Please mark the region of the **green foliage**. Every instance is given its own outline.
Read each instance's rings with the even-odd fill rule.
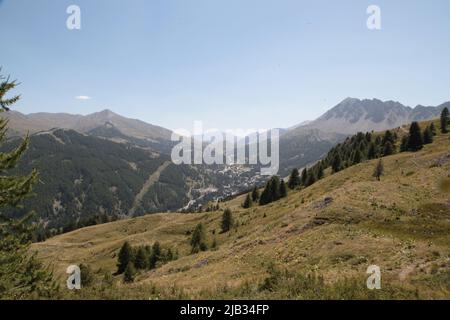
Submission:
[[[206,242],[206,234],[204,226],[201,222],[196,227],[192,235],[190,242],[191,248],[191,252],[192,254],[197,253],[201,251],[206,251],[208,248]]]
[[[135,279],[136,274],[136,270],[133,264],[133,263],[129,262],[125,269],[123,276],[124,282],[129,283],[133,282]]]
[[[232,213],[230,209],[228,208],[226,208],[223,213],[221,223],[221,229],[223,233],[226,232],[228,232],[233,227],[234,223],[234,221]]]
[[[301,178],[301,183],[304,187],[306,185],[307,177],[307,170],[305,167],[302,171]]]
[[[258,201],[260,196],[259,191],[257,187],[258,186],[255,186],[252,192],[252,200],[253,202],[257,202]]]
[[[92,270],[89,265],[84,264],[80,264],[79,269],[80,267],[81,285],[82,287],[86,287],[91,285],[93,283],[94,279],[93,271]]]
[[[243,208],[247,209],[252,207],[253,203],[253,202],[252,198],[250,194],[247,194],[247,195],[242,205]]]
[[[409,130],[408,142],[407,146],[409,151],[417,151],[423,148],[423,137],[418,123],[416,122],[412,122],[412,123]]]
[[[334,173],[339,172],[341,169],[342,171],[342,161],[339,153],[336,153],[333,158],[331,165],[332,165],[332,169]]]
[[[283,179],[281,179],[280,184],[279,195],[280,193],[280,198],[283,198],[287,196],[287,190],[286,185]]]
[[[431,127],[432,126],[428,126],[424,129],[423,134],[423,140],[424,144],[429,144],[433,142],[433,131]]]
[[[57,294],[58,287],[53,280],[52,272],[41,264],[34,253],[30,252],[30,241],[32,237],[33,229],[30,225],[31,213],[26,214],[19,218],[14,219],[5,215],[3,211],[11,207],[17,207],[30,193],[37,179],[37,172],[33,169],[28,175],[22,176],[8,175],[9,171],[15,167],[29,145],[29,140],[27,136],[15,149],[0,153],[0,207],[2,211],[0,215],[0,299],[26,299],[49,298]],[[16,86],[16,82],[0,77],[0,113],[7,109],[19,99],[18,95],[6,100],[5,95]],[[0,142],[4,141],[7,128],[7,121],[0,117]]]
[[[151,254],[149,256],[149,268],[152,269],[156,268],[157,262],[161,260],[162,251],[161,248],[160,244],[157,240],[153,245],[151,250]]]
[[[119,274],[123,273],[129,264],[133,262],[133,250],[127,240],[122,246],[119,252],[118,257],[118,262],[117,266],[118,268],[117,273]]]
[[[288,182],[288,186],[290,189],[294,189],[299,186],[300,186],[301,182],[301,181],[298,169],[294,168],[291,173]]]
[[[389,141],[388,141],[384,144],[383,153],[384,156],[388,156],[394,154],[395,150],[394,148],[395,148],[393,144]]]
[[[146,269],[148,265],[149,258],[147,254],[147,252],[144,247],[139,247],[136,252],[134,263],[135,268],[138,269]]]
[[[448,133],[448,125],[450,121],[449,115],[449,111],[447,107],[446,107],[442,110],[440,118],[440,124],[441,132],[445,134],[446,133]]]

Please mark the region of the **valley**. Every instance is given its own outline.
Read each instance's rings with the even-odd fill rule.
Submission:
[[[450,166],[450,135],[438,133],[433,142],[417,152],[403,152],[383,157],[384,171],[379,182],[372,175],[378,160],[366,160],[333,174],[328,167],[324,177],[310,186],[288,191],[287,197],[264,206],[255,205],[247,209],[242,208],[245,194],[219,204],[221,209],[198,213],[160,213],[93,226],[56,236],[42,243],[36,243],[32,247],[44,261],[50,264],[60,281],[65,281],[65,270],[69,264],[86,264],[92,269],[93,283],[78,292],[62,292],[62,298],[89,299],[367,299],[444,299],[450,295],[450,207],[448,185]],[[118,251],[126,240],[133,246],[152,246],[157,240],[163,248],[178,249],[178,258],[148,270],[138,271],[133,283],[123,283],[121,275],[115,275]],[[199,223],[204,224],[208,250],[193,254],[190,250],[190,235]],[[379,265],[382,273],[382,290],[369,291],[365,286],[366,270],[369,265]],[[223,208],[230,208],[234,218],[234,226],[229,232],[220,232]],[[394,131],[401,138],[408,126]],[[420,123],[423,128],[431,122]]]
[[[30,148],[13,173],[25,173],[36,167],[40,172],[40,181],[34,190],[38,197],[31,197],[25,200],[25,208],[32,208],[36,211],[39,228],[36,237],[40,240],[84,226],[151,213],[171,211],[193,212],[206,210],[209,202],[219,202],[264,185],[269,177],[261,175],[259,165],[176,165],[170,162],[171,149],[176,145],[171,139],[171,130],[122,116],[107,110],[84,116],[80,115],[39,113],[24,115],[14,110],[5,114],[9,122],[9,142],[2,149],[11,150],[26,132],[31,132]],[[278,175],[286,178],[293,168],[304,168],[317,162],[335,145],[350,135],[360,131],[377,129],[381,130],[393,128],[414,120],[425,120],[437,117],[448,102],[436,107],[418,106],[414,109],[390,101],[349,99],[343,101],[315,120],[280,131],[279,152],[280,161]],[[7,210],[10,216],[19,217],[25,215],[26,209]]]

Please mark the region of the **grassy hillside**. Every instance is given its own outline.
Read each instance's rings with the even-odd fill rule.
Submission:
[[[220,205],[232,209],[237,226],[229,232],[220,234],[221,211],[193,214],[156,214],[89,227],[55,237],[34,246],[41,258],[53,265],[56,275],[61,277],[62,297],[102,298],[349,298],[450,298],[450,193],[448,186],[450,175],[450,136],[438,134],[433,143],[414,153],[405,152],[383,158],[385,171],[380,182],[371,176],[377,160],[367,161],[328,176],[307,188],[290,192],[288,197],[265,206],[255,206],[249,209],[242,209],[243,196]],[[115,276],[118,249],[127,240],[133,245],[152,245],[157,239],[164,248],[178,248],[180,257],[151,271],[141,272],[133,284],[124,284],[121,276]],[[65,270],[69,264],[88,264],[95,274],[94,284],[74,293],[65,289]],[[206,226],[209,244],[216,238],[218,249],[190,255],[189,234],[200,221]],[[367,266],[374,264],[380,266],[382,274],[382,290],[371,291],[365,288]],[[400,136],[406,130],[402,128],[398,130]]]

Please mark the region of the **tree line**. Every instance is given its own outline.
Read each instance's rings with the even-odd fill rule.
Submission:
[[[403,136],[397,149],[398,140],[398,136],[395,131],[387,130],[382,135],[369,132],[364,133],[360,132],[348,138],[343,142],[338,144],[329,151],[326,156],[311,167],[304,168],[301,172],[296,168],[292,170],[287,183],[288,189],[294,189],[302,187],[308,187],[324,177],[324,171],[330,167],[332,174],[367,160],[380,159],[377,163],[375,167],[373,176],[379,180],[384,171],[384,167],[381,158],[387,156],[392,155],[398,152],[404,152],[409,151],[413,152],[421,150],[424,145],[432,143],[437,132],[434,123],[429,124],[422,131],[418,122],[412,122],[410,126],[407,134]],[[256,203],[263,205],[279,200],[287,195],[287,191],[285,181],[274,175],[266,184],[260,196],[256,185],[252,192],[248,193],[242,205],[243,208],[250,208]],[[440,121],[440,125],[441,133],[445,134],[449,132],[448,126],[450,121],[448,108],[444,108],[441,114]]]
[[[171,248],[163,249],[157,240],[152,246],[151,245],[132,247],[127,240],[122,246],[118,254],[117,263],[117,274],[123,274],[124,282],[130,282],[134,281],[137,270],[151,270],[170,261],[178,259],[178,250],[172,250]]]

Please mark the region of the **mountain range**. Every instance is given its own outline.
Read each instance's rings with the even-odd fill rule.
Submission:
[[[267,177],[260,175],[258,166],[196,165],[174,165],[170,160],[170,152],[174,143],[170,139],[172,132],[168,129],[118,115],[109,110],[105,110],[85,116],[60,113],[35,113],[27,115],[14,111],[5,114],[9,121],[9,142],[2,148],[10,149],[17,145],[19,138],[30,131],[31,135],[30,147],[14,173],[25,173],[36,167],[42,173],[36,191],[39,196],[26,200],[26,207],[37,211],[39,219],[46,228],[59,230],[82,226],[100,214],[109,217],[117,217],[141,215],[146,213],[196,209],[213,199],[225,199],[265,183]],[[293,168],[301,168],[311,165],[320,159],[335,145],[351,134],[361,131],[383,130],[397,127],[414,120],[425,120],[438,117],[444,106],[450,106],[450,102],[434,107],[419,106],[411,108],[394,101],[383,102],[377,99],[367,100],[347,98],[314,121],[306,122],[293,127],[281,130],[280,145],[280,176],[286,177]],[[20,215],[24,213],[22,209],[12,210],[12,215]]]

